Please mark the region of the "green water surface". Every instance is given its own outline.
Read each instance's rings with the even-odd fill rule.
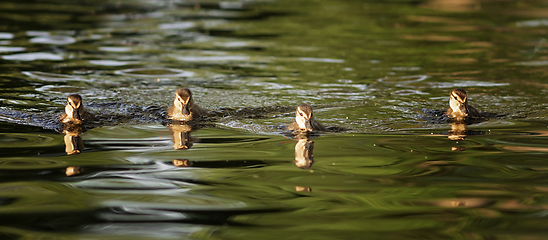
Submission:
[[[547,65],[548,4],[544,1],[434,0],[352,1],[303,0],[295,1],[191,1],[177,0],[17,1],[9,0],[0,2],[0,239],[543,239],[548,236],[547,199],[548,148]],[[212,113],[189,133],[165,121],[165,110],[173,100],[173,92],[180,87],[190,87],[197,103]],[[457,86],[467,89],[470,103],[487,116],[482,122],[466,125],[452,125],[435,114],[447,109],[448,93]],[[288,137],[281,129],[293,120],[297,104],[311,103],[316,118],[331,130],[299,139]],[[70,93],[82,94],[85,107],[99,119],[79,131],[64,128],[57,120]],[[70,145],[81,146],[80,153],[67,155]]]

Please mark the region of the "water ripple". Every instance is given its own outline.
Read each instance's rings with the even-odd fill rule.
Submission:
[[[0,161],[0,168],[3,170],[7,170],[11,171],[16,170],[33,170],[45,168],[49,169],[57,167],[58,168],[65,167],[67,163],[64,161],[47,159],[19,158],[2,158]],[[40,175],[45,174],[42,171]]]
[[[338,59],[322,58],[318,58],[304,57],[300,57],[302,58],[298,58],[298,60],[308,62],[316,62],[333,63],[343,63],[346,62],[342,59]]]
[[[393,77],[389,77],[378,79],[379,82],[390,83],[395,83],[397,87],[398,86],[404,86],[411,83],[414,83],[423,81],[429,77],[426,75],[414,75],[412,76]]]
[[[197,25],[193,22],[183,21],[184,22],[180,22],[164,23],[159,25],[158,28],[161,29],[189,29],[194,27]]]
[[[1,32],[0,33],[0,39],[12,39],[14,36],[15,35],[11,33]]]
[[[153,78],[162,77],[190,77],[194,76],[194,72],[176,69],[162,68],[142,68],[138,69],[131,69],[121,70],[115,71],[115,74],[122,75],[124,75],[136,77],[155,77]]]
[[[84,232],[93,234],[94,238],[98,238],[100,236],[104,236],[108,238],[112,236],[135,236],[131,239],[184,239],[187,235],[190,240],[193,234],[200,234],[200,232],[208,230],[210,227],[179,223],[173,223],[160,222],[156,223],[121,223],[89,224],[82,228]],[[206,232],[203,234],[210,234]]]
[[[89,62],[92,64],[96,65],[107,66],[122,66],[127,65],[133,63],[131,62],[124,61],[108,60],[90,60]]]
[[[446,82],[428,83],[431,87],[436,88],[444,88],[463,87],[485,87],[506,86],[511,84],[509,83],[487,82],[481,81],[466,81],[462,80],[460,81],[450,82]]]
[[[123,47],[107,46],[103,46],[98,48],[99,50],[109,52],[128,52],[132,50],[132,48],[130,47]]]
[[[548,24],[548,20],[546,19],[541,19],[539,20],[535,20],[521,21],[516,23],[516,26],[519,27],[538,27],[547,26]]]
[[[250,57],[246,56],[179,56],[174,58],[178,59],[177,60],[193,62],[208,62],[227,61],[245,61],[249,60]]]
[[[2,56],[3,59],[8,60],[31,61],[40,60],[44,60],[59,61],[63,60],[63,57],[59,55],[51,53],[43,52],[36,52],[34,53],[24,53],[20,54],[6,55]]]
[[[66,45],[71,44],[76,42],[76,39],[73,38],[69,36],[55,35],[51,35],[49,36],[43,36],[37,37],[30,39],[31,44],[32,43],[47,44],[56,45]]]
[[[111,213],[106,213],[100,214],[101,217],[110,221],[165,221],[186,220],[190,218],[190,216],[184,213],[169,211],[165,210],[149,209],[138,207],[122,206],[115,211]]]
[[[0,46],[0,53],[3,52],[17,52],[24,51],[27,49],[23,47],[6,47]]]
[[[518,65],[531,66],[544,66],[548,65],[548,61],[544,60],[539,60],[535,61],[527,61],[515,63]]]
[[[76,76],[61,74],[51,73],[36,71],[23,71],[22,73],[30,77],[38,79],[43,81],[54,82],[58,82],[77,81],[81,81],[85,79]]]

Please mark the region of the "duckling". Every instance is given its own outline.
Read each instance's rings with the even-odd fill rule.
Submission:
[[[297,107],[295,121],[289,125],[287,126],[286,130],[298,130],[307,131],[309,132],[314,130],[321,131],[326,131],[326,129],[323,125],[316,121],[315,120],[312,111],[312,107],[308,104],[302,104]]]
[[[456,120],[462,120],[465,118],[480,118],[482,117],[478,110],[468,104],[467,99],[467,94],[465,90],[461,88],[457,88],[452,90],[450,94],[449,107],[446,112],[447,116]]]
[[[59,118],[60,121],[64,123],[68,123],[81,124],[85,121],[93,120],[94,119],[93,115],[84,110],[84,107],[82,103],[82,97],[78,94],[70,94],[67,99],[67,103],[65,107],[65,111]]]
[[[191,91],[187,88],[181,88],[176,90],[175,94],[175,98],[173,102],[173,106],[168,109],[168,118],[179,121],[189,121],[196,118],[207,115],[207,111],[201,108],[194,102]]]

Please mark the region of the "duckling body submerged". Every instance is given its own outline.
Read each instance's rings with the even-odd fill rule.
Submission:
[[[85,110],[82,101],[82,97],[78,94],[70,94],[67,99],[67,103],[65,107],[65,112],[58,119],[63,123],[83,124],[86,121],[90,121],[94,119],[93,115],[86,111]]]
[[[297,107],[295,121],[287,126],[286,130],[291,130],[291,131],[295,130],[308,131],[326,131],[326,129],[323,125],[316,121],[315,122],[314,116],[312,112],[312,107],[308,104],[302,104]]]
[[[450,94],[449,107],[445,112],[447,116],[455,120],[460,121],[464,120],[466,118],[481,118],[482,116],[478,110],[468,104],[467,98],[467,94],[465,90],[461,88],[457,88],[452,90]]]
[[[191,91],[187,88],[179,88],[175,93],[175,98],[172,106],[168,110],[168,118],[173,120],[182,121],[190,121],[199,117],[207,115],[207,110],[201,108],[194,102]]]

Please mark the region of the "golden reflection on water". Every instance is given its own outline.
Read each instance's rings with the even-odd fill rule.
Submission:
[[[191,148],[193,145],[193,140],[191,137],[192,126],[189,124],[184,123],[180,122],[175,122],[169,126],[170,129],[173,133],[173,149],[178,150],[185,150]]]
[[[461,141],[465,140],[466,136],[467,136],[466,131],[467,130],[466,127],[465,123],[461,122],[452,122],[451,124],[450,122],[451,128],[451,129],[448,133],[448,137],[450,140],[457,141]]]
[[[65,151],[68,155],[72,155],[79,154],[84,150],[84,146],[82,137],[79,135],[84,132],[84,131],[81,125],[65,125],[62,133],[65,134],[64,139],[65,147]]]
[[[66,176],[72,176],[77,175],[81,173],[81,167],[77,166],[70,166],[66,168],[65,171]]]
[[[295,191],[300,192],[310,192],[312,191],[310,187],[296,186],[295,187]]]
[[[179,167],[191,167],[193,164],[190,160],[186,159],[175,159],[172,161],[174,166]]]
[[[295,145],[295,159],[294,163],[296,167],[303,169],[310,169],[314,162],[313,152],[314,146],[314,142],[310,140],[308,139],[310,138],[299,138]]]

